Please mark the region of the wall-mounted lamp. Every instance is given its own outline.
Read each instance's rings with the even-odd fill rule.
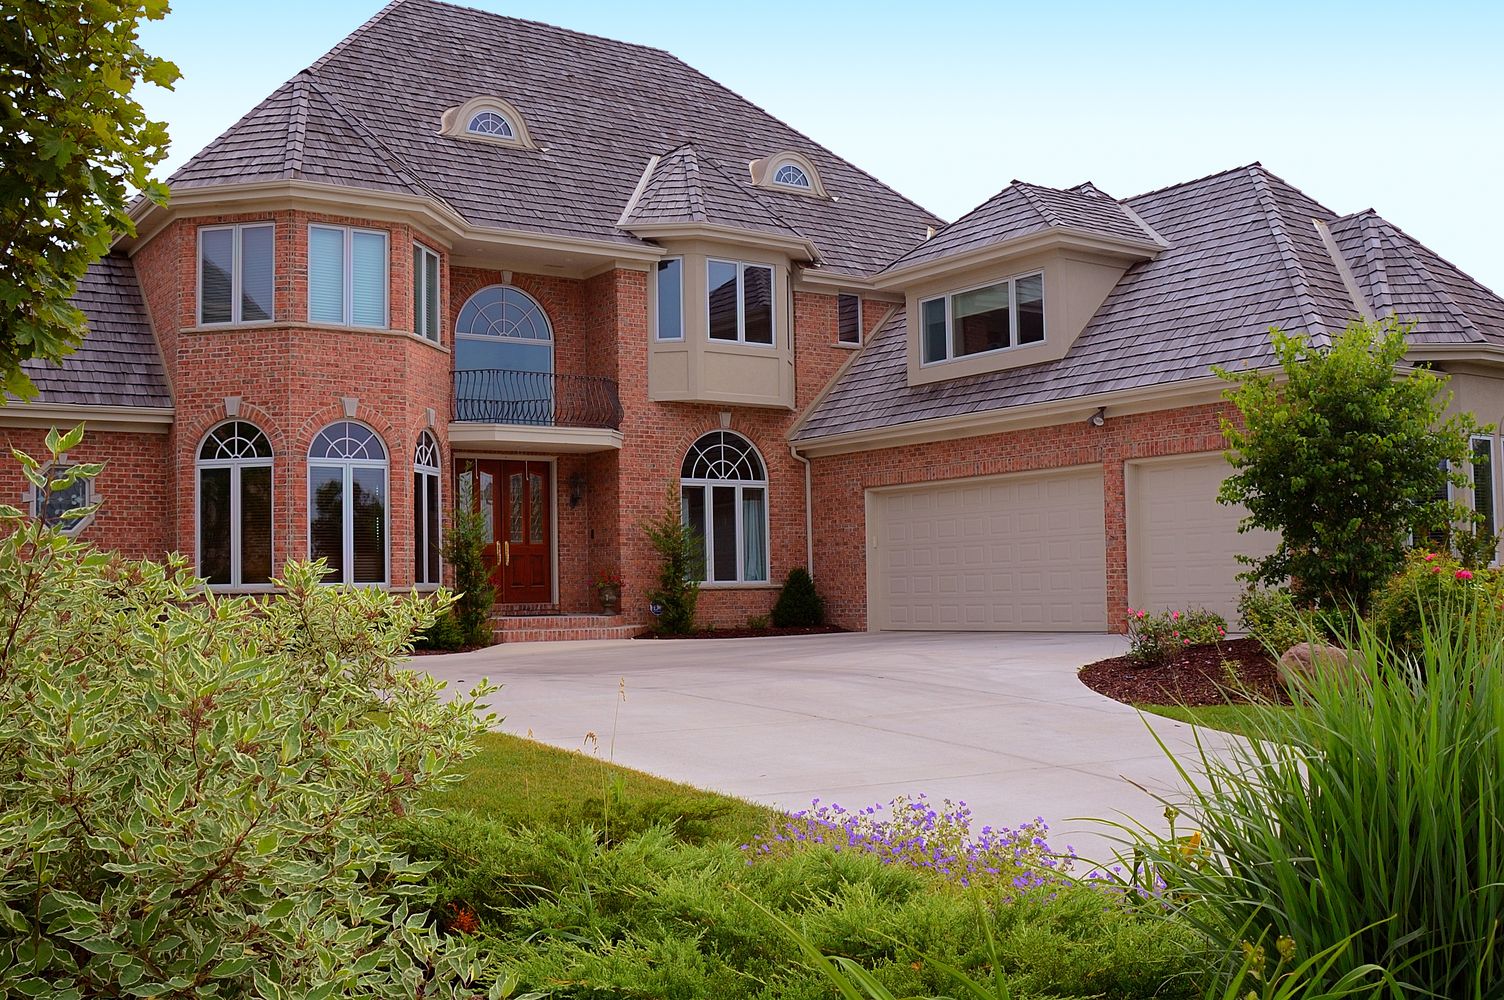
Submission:
[[[570,508],[576,508],[582,500],[586,490],[586,476],[581,472],[576,471],[568,478],[569,495],[568,499]]]
[[[1106,416],[1105,413],[1105,406],[1101,406],[1089,417],[1087,423],[1093,427],[1102,427],[1105,423]]]

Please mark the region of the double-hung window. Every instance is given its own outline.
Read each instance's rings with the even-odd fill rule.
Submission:
[[[388,326],[388,237],[386,232],[338,226],[311,225],[309,229],[308,254],[309,322],[382,328]]]
[[[862,341],[862,321],[861,300],[858,295],[842,293],[838,295],[837,311],[838,315],[838,343],[848,345],[859,345]]]
[[[708,293],[708,336],[713,340],[771,346],[775,343],[774,303],[774,269],[767,265],[711,259],[707,263]]]
[[[1478,529],[1484,536],[1492,537],[1498,529],[1494,483],[1494,440],[1492,436],[1478,435],[1471,438],[1471,458],[1470,469],[1472,484],[1472,502],[1475,513],[1479,516]]]
[[[271,320],[273,312],[274,228],[270,223],[201,227],[198,232],[198,321],[200,325],[264,322]]]
[[[440,256],[421,244],[414,243],[413,267],[414,309],[413,329],[416,334],[435,343],[441,341],[440,318]]]
[[[920,311],[922,362],[928,364],[1044,342],[1045,334],[1042,274],[1037,273],[921,301]]]
[[[658,261],[656,269],[655,298],[655,338],[661,341],[678,341],[683,339],[683,258],[674,257]]]

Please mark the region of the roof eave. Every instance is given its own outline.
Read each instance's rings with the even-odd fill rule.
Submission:
[[[173,407],[105,405],[101,404],[66,404],[39,400],[25,401],[10,399],[0,406],[0,426],[39,428],[74,425],[84,423],[93,430],[157,433],[165,433],[170,429],[174,415]]]
[[[1165,248],[1154,243],[1115,239],[1064,227],[1055,227],[1046,230],[965,250],[937,259],[905,266],[893,265],[873,277],[874,288],[892,288],[949,274],[1028,253],[1057,248],[1075,249],[1121,257],[1135,262],[1153,259]]]
[[[773,248],[787,252],[793,257],[819,265],[821,258],[815,245],[807,239],[795,236],[710,223],[673,221],[675,222],[633,222],[627,230],[635,236],[646,239],[708,239],[743,245]]]

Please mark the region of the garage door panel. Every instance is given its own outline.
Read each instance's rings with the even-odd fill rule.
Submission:
[[[873,586],[880,611],[872,619],[886,628],[996,630],[1103,630],[1106,626],[1103,482],[1099,468],[1042,476],[1006,477],[873,495],[879,524]]]

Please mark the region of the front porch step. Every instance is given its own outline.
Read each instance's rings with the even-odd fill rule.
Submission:
[[[544,615],[493,615],[491,621],[494,641],[499,643],[518,642],[567,641],[632,638],[647,632],[647,625],[628,622],[623,615],[584,614],[548,614]]]

